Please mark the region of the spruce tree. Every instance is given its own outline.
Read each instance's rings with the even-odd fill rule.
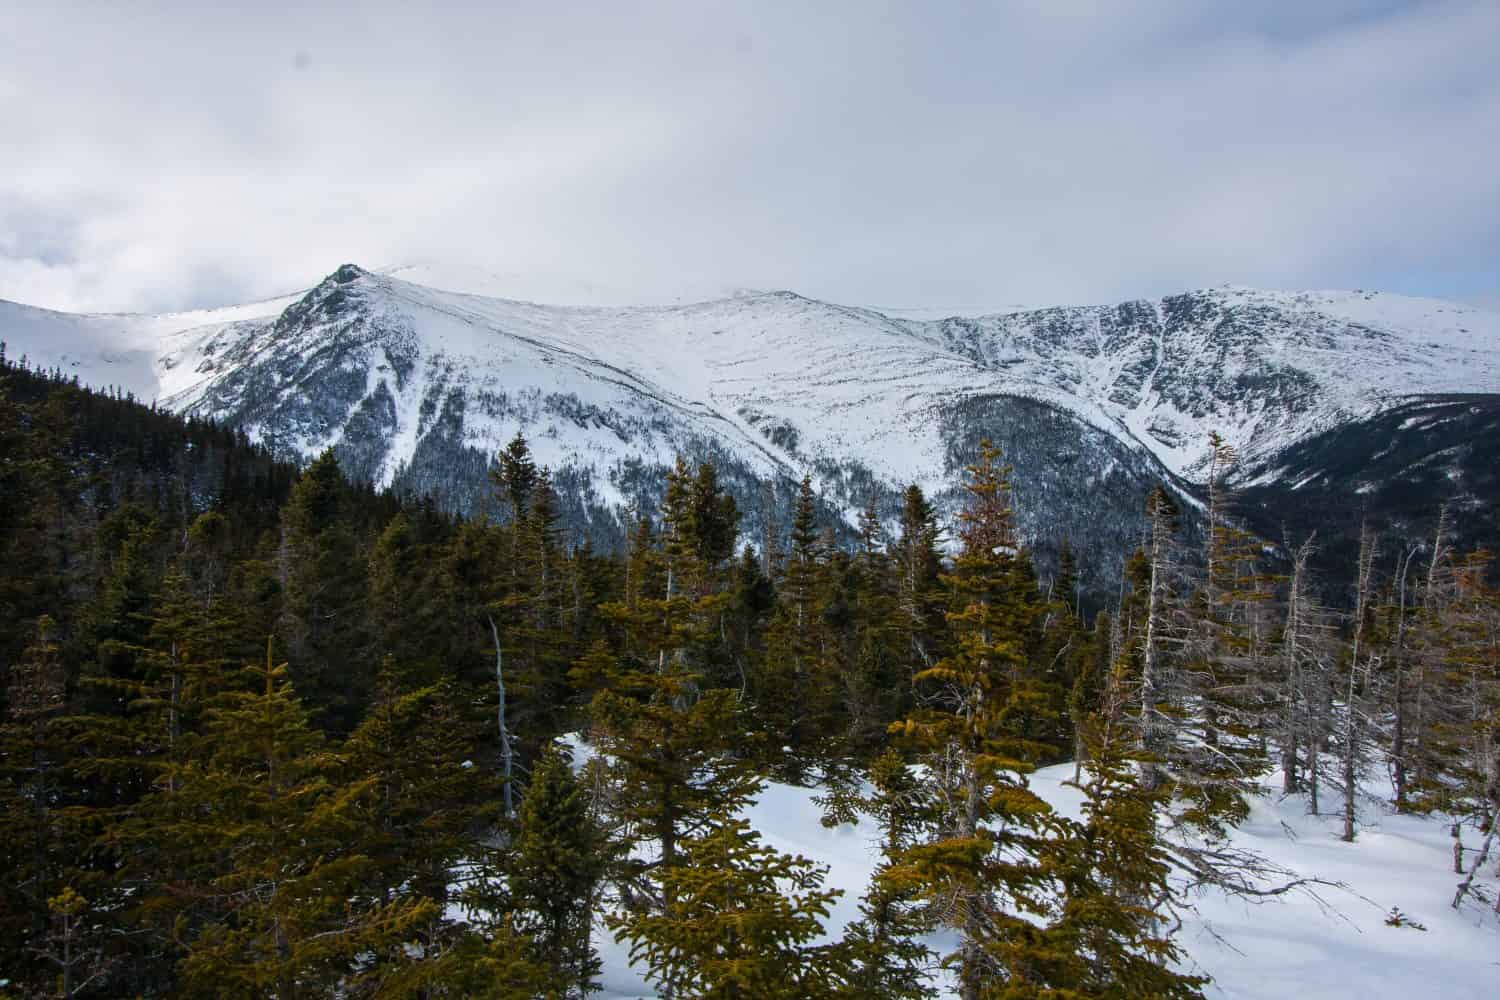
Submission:
[[[326,451],[305,470],[282,511],[282,528],[276,570],[284,596],[278,634],[285,642],[297,687],[310,703],[326,710],[320,720],[334,731],[346,733],[353,728],[370,692],[378,662],[363,656],[369,644],[363,633],[368,569],[358,553],[357,538],[350,513],[352,494],[331,451]]]
[[[869,777],[872,793],[865,805],[882,829],[882,860],[861,903],[860,918],[847,929],[844,940],[850,967],[842,994],[850,998],[879,997],[895,1000],[919,1000],[932,992],[931,974],[937,957],[923,940],[932,923],[927,907],[922,905],[920,888],[894,870],[904,852],[914,846],[932,815],[933,805],[924,786],[897,752],[888,749],[871,763]]]
[[[843,611],[837,632],[841,686],[839,696],[846,722],[848,752],[866,759],[882,743],[886,726],[910,708],[910,674],[899,625],[899,582],[884,543],[884,535],[873,499],[861,515],[859,548],[853,558],[844,561],[840,580],[838,605]]]
[[[734,1000],[807,1000],[837,996],[843,972],[842,948],[811,943],[821,935],[830,904],[841,892],[821,888],[826,871],[802,857],[781,854],[765,846],[745,822],[717,813],[704,831],[682,842],[682,862],[665,870],[663,877],[665,904],[660,910],[637,911],[610,920],[618,938],[631,940],[631,961],[644,963],[651,978],[671,997]]]
[[[405,678],[410,675],[388,659],[377,676],[371,707],[340,750],[340,761],[347,784],[367,783],[369,791],[352,806],[361,830],[360,849],[371,865],[370,892],[385,903],[398,899],[429,900],[440,909],[448,903],[453,870],[477,850],[475,831],[495,823],[496,782],[487,769],[472,766],[474,748],[462,720],[458,694],[450,683],[415,688]],[[429,938],[442,931],[436,928],[423,934]]]
[[[430,902],[370,897],[371,861],[361,851],[360,805],[377,784],[372,777],[344,786],[337,781],[335,762],[288,682],[286,666],[275,664],[268,649],[265,665],[252,669],[255,689],[228,694],[208,715],[203,734],[211,749],[205,759],[173,767],[175,792],[160,791],[141,808],[150,817],[179,878],[160,905],[168,913],[175,909],[176,934],[191,934],[178,967],[180,989],[191,994],[230,997],[292,997],[331,989],[357,972],[364,980],[375,976],[389,963],[404,964],[409,958],[402,945],[433,919],[437,908]],[[373,956],[374,964],[359,965],[360,956]]]
[[[942,563],[939,547],[941,536],[934,509],[918,486],[912,484],[904,491],[899,536],[892,554],[899,582],[897,593],[900,615],[896,622],[902,653],[912,665],[913,674],[934,664],[946,651],[947,627],[944,615],[944,597],[940,582]]]
[[[598,883],[604,873],[606,845],[583,788],[574,775],[568,754],[555,744],[537,761],[521,807],[516,835],[506,864],[510,906],[515,927],[530,938],[530,951],[536,963],[546,970],[559,998],[580,998],[597,989],[600,961],[590,941]]]
[[[1238,823],[1248,814],[1247,798],[1257,791],[1259,778],[1270,768],[1264,737],[1274,715],[1275,692],[1273,603],[1277,578],[1262,566],[1262,541],[1237,522],[1233,509],[1237,498],[1226,482],[1238,460],[1234,449],[1217,434],[1211,434],[1204,572],[1192,613],[1197,619],[1181,660],[1186,697],[1200,706],[1189,740],[1179,740],[1174,765],[1178,796],[1191,802],[1190,814],[1201,818],[1199,825],[1214,829],[1222,822]],[[1185,752],[1195,744],[1202,752]]]
[[[616,825],[631,828],[654,847],[654,857],[628,860],[618,876],[630,906],[660,907],[665,902],[662,870],[679,864],[679,842],[707,830],[713,814],[733,812],[746,802],[757,785],[747,751],[750,742],[736,689],[706,686],[701,656],[711,641],[729,596],[713,583],[714,568],[703,564],[694,525],[689,472],[681,461],[669,480],[659,540],[642,530],[634,547],[625,601],[604,605],[599,612],[624,634],[624,643],[611,671],[600,656],[591,660],[591,671],[610,670],[589,709],[597,747],[609,759]]]
[[[69,806],[76,800],[70,759],[78,748],[67,720],[67,683],[59,647],[58,624],[47,615],[34,624],[33,639],[13,669],[6,688],[6,711],[0,733],[0,839],[6,847],[0,854],[0,928],[5,931],[0,947],[6,966],[24,981],[35,968],[35,949],[43,947],[52,923],[51,901],[70,886],[68,882],[83,843],[76,816]]]
[[[949,621],[954,634],[953,653],[916,676],[927,691],[926,707],[892,729],[923,756],[933,787],[930,795],[946,805],[932,840],[903,849],[884,877],[892,887],[919,895],[940,909],[935,916],[959,934],[959,948],[946,959],[956,970],[962,1000],[975,1000],[1007,975],[1008,949],[1032,931],[1025,915],[1043,912],[1046,875],[1036,859],[1039,844],[1050,824],[1050,807],[1028,787],[1026,776],[1049,750],[1035,738],[1037,720],[1052,699],[1026,657],[1039,614],[1033,579],[1025,571],[1013,524],[1008,468],[1000,465],[998,451],[984,440],[977,463],[968,467],[960,532],[962,548],[946,581],[952,594]]]
[[[832,730],[836,711],[836,663],[823,612],[827,581],[827,553],[821,541],[816,520],[816,499],[810,477],[804,476],[798,491],[791,527],[789,549],[777,585],[777,606],[766,632],[766,655],[756,694],[758,714],[766,721],[776,741],[796,751],[785,763],[789,780],[801,780],[811,759],[826,755],[826,746],[821,751],[814,746]]]
[[[1020,935],[1005,944],[1000,961],[1009,972],[1008,981],[991,995],[1009,998],[1078,998],[1158,997],[1199,1000],[1206,978],[1176,972],[1173,966],[1182,955],[1170,936],[1173,860],[1159,838],[1157,816],[1169,806],[1170,790],[1164,786],[1146,788],[1134,772],[1134,742],[1124,725],[1124,710],[1131,697],[1127,667],[1121,662],[1107,677],[1098,710],[1079,720],[1090,763],[1080,786],[1084,796],[1081,821],[1057,820],[1057,830],[1042,845],[1045,867],[1056,888],[1047,925]]]

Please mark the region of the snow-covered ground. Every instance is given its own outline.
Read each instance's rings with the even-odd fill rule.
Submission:
[[[1283,797],[1269,792],[1255,803],[1250,819],[1234,833],[1233,844],[1306,877],[1337,883],[1251,905],[1209,892],[1197,898],[1178,935],[1190,970],[1213,977],[1207,996],[1240,1000],[1268,1000],[1358,997],[1364,1000],[1491,996],[1499,963],[1500,919],[1485,903],[1471,898],[1460,913],[1450,907],[1456,883],[1447,821],[1394,815],[1373,795],[1361,805],[1361,828],[1355,844],[1342,843],[1340,816],[1307,816],[1305,796]],[[770,784],[746,816],[770,844],[782,851],[801,854],[829,867],[828,885],[844,890],[827,923],[835,931],[856,917],[859,900],[878,861],[878,831],[870,821],[828,829],[821,826],[813,790]],[[597,941],[604,959],[603,996],[617,1000],[655,996],[639,973],[628,965],[628,948],[601,931]],[[1059,810],[1075,813],[1081,797],[1070,785],[1072,764],[1044,769],[1032,777],[1037,791]],[[1385,923],[1393,906],[1427,930]],[[1493,900],[1495,859],[1491,859],[1479,884]],[[1480,835],[1465,827],[1466,846],[1477,849]],[[934,995],[951,995],[936,985]]]

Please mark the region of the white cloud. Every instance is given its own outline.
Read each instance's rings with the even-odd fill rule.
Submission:
[[[30,5],[0,15],[0,297],[64,308],[158,309],[274,294],[306,284],[348,259],[372,266],[434,258],[603,285],[649,299],[714,285],[789,286],[819,297],[894,305],[1102,300],[1226,281],[1283,286],[1351,285],[1464,296],[1494,284],[1484,272],[1500,251],[1500,66],[1500,7],[1490,1],[1399,4],[1366,0],[1312,4],[1160,3],[865,4],[449,5],[376,4],[339,11],[264,3],[225,13],[210,5]]]

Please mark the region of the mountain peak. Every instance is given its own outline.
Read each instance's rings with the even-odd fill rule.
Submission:
[[[339,284],[348,284],[366,275],[367,271],[352,263],[345,263],[332,273],[327,280]]]

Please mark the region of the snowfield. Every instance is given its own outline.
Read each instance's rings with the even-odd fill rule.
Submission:
[[[1488,901],[1470,897],[1460,912],[1450,906],[1459,877],[1452,875],[1452,844],[1446,819],[1394,815],[1388,807],[1390,788],[1368,788],[1355,844],[1341,842],[1342,816],[1307,816],[1305,796],[1279,796],[1279,775],[1270,775],[1248,821],[1233,834],[1231,842],[1301,876],[1327,882],[1258,903],[1230,899],[1215,891],[1197,896],[1177,935],[1190,971],[1213,977],[1205,995],[1230,1000],[1272,1000],[1358,997],[1364,1000],[1492,996],[1500,955],[1500,919],[1491,908],[1496,887],[1494,855],[1477,883]],[[826,923],[834,929],[856,919],[858,903],[879,860],[878,831],[870,821],[824,829],[812,790],[770,783],[745,817],[780,851],[803,855],[829,867],[828,886],[844,890]],[[595,934],[604,963],[602,997],[623,1000],[657,996],[628,960],[628,943],[617,945],[606,931]],[[1073,764],[1045,768],[1032,776],[1033,787],[1055,808],[1075,816],[1082,796],[1070,785]],[[1427,930],[1386,924],[1393,907]],[[1481,835],[1466,826],[1464,836],[1471,860]],[[942,976],[934,980],[934,996],[954,995]],[[930,942],[941,953],[954,945],[937,935]]]

